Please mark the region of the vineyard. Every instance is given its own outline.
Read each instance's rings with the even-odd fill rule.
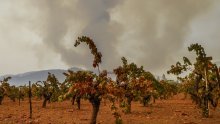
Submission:
[[[102,124],[131,124],[156,123],[174,124],[178,123],[191,124],[211,123],[216,124],[220,123],[220,110],[219,106],[220,90],[220,69],[213,61],[211,56],[206,55],[205,50],[200,44],[193,44],[188,47],[188,51],[196,55],[195,61],[183,56],[183,63],[179,62],[171,66],[171,68],[166,72],[177,76],[179,82],[172,80],[167,80],[165,77],[161,79],[156,79],[152,73],[144,69],[144,67],[128,61],[125,56],[121,58],[121,65],[113,70],[101,70],[102,54],[98,49],[92,39],[83,35],[77,39],[74,45],[75,47],[86,44],[89,48],[93,57],[92,67],[98,70],[98,74],[90,71],[75,71],[69,70],[63,74],[65,75],[65,82],[60,82],[54,74],[48,72],[48,77],[43,81],[29,82],[29,85],[19,86],[11,86],[10,81],[11,77],[6,77],[1,81],[0,88],[0,123],[7,123],[67,123],[87,123],[94,124],[98,123]],[[107,74],[111,71],[116,75],[116,80],[111,79]],[[184,73],[184,77],[179,76]]]

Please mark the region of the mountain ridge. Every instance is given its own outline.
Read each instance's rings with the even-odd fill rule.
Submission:
[[[33,84],[34,83],[38,81],[45,81],[47,78],[49,71],[50,73],[55,75],[59,81],[59,82],[63,82],[65,79],[65,75],[62,73],[69,71],[67,70],[77,71],[84,70],[84,69],[76,67],[70,67],[72,68],[64,69],[52,69],[42,70],[26,72],[17,74],[8,74],[1,76],[0,75],[0,80],[2,80],[7,77],[9,76],[13,78],[7,82],[11,83],[9,84],[11,85],[20,86],[24,85],[28,85],[28,83],[30,80]],[[113,73],[114,72],[108,72],[109,76],[114,79],[115,77]],[[98,70],[96,69],[91,69],[93,70],[88,70],[93,72],[97,74],[98,74]]]
[[[38,81],[41,81],[46,80],[47,77],[49,72],[55,75],[60,82],[63,82],[65,80],[65,76],[62,74],[68,70],[79,71],[79,70],[83,70],[83,69],[75,67],[73,67],[71,68],[64,70],[66,69],[51,69],[35,71],[26,72],[17,74],[8,74],[1,76],[0,75],[0,80],[3,80],[4,78],[9,76],[13,78],[10,80],[9,81],[10,85],[17,85],[15,86],[25,85],[25,84],[27,85],[30,80],[33,84],[34,83]]]

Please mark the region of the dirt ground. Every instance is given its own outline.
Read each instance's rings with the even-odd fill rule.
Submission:
[[[2,105],[0,105],[0,124],[24,124],[32,122],[34,124],[88,124],[90,120],[91,114],[91,104],[87,101],[82,101],[81,110],[77,110],[76,106],[72,106],[70,101],[51,103],[47,105],[47,108],[41,108],[42,101],[34,100],[32,101],[33,105],[33,118],[31,121],[29,118],[29,107],[28,100],[22,101],[20,107],[18,102],[13,102],[7,98],[5,98]],[[181,95],[172,97],[174,98],[167,100],[158,100],[152,105],[147,107],[143,107],[139,102],[132,102],[132,114],[122,114],[123,123],[126,124],[220,124],[220,106],[215,110],[211,110],[211,117],[206,119],[201,117],[201,113],[192,102],[190,99],[183,100]],[[98,114],[97,123],[102,124],[114,124],[114,118],[111,114],[111,112],[108,102],[106,106],[102,103]]]

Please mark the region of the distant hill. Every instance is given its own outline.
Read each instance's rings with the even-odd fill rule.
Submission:
[[[51,69],[49,70],[33,71],[20,74],[13,75],[7,74],[9,75],[0,76],[0,80],[1,80],[5,77],[11,76],[13,78],[8,82],[12,85],[16,85],[16,86],[28,84],[29,81],[34,82],[47,80],[46,79],[48,75],[48,71],[49,72],[53,74],[57,77],[60,82],[63,82],[65,78],[65,75],[64,77],[63,72],[66,72],[67,70],[61,69]],[[74,67],[69,69],[68,70],[70,70],[77,71],[82,70],[82,69]]]
[[[80,68],[72,67],[74,68],[70,68],[66,70],[64,69],[53,69],[47,70],[33,71],[19,74],[13,75],[7,74],[9,75],[0,76],[0,80],[3,80],[4,77],[8,77],[9,76],[13,78],[10,80],[9,81],[10,85],[14,85],[18,86],[28,84],[29,80],[30,81],[33,83],[37,82],[38,81],[42,81],[46,80],[47,76],[48,76],[48,72],[50,72],[50,73],[55,75],[60,82],[63,82],[65,80],[65,76],[62,74],[68,70],[78,71],[80,70],[84,70]],[[115,79],[115,75],[111,72],[109,72],[108,75],[113,79]],[[90,70],[92,71],[97,74],[98,74],[98,73],[96,69],[92,69],[94,70]]]

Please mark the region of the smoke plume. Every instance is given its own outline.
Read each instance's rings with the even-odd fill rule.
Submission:
[[[191,33],[190,25],[193,20],[200,15],[205,13],[209,9],[213,2],[214,1],[206,0],[201,1],[199,0],[165,0],[167,1],[161,0],[143,0],[139,1],[127,1],[122,5],[121,9],[118,10],[121,18],[119,20],[123,21],[124,26],[126,26],[126,30],[132,30],[132,31],[126,39],[132,38],[131,43],[137,48],[132,50],[132,46],[126,50],[134,52],[137,54],[141,53],[138,57],[137,62],[145,66],[147,69],[152,70],[159,72],[162,68],[172,64],[175,58],[173,58],[179,50],[183,47],[185,41],[186,36]]]
[[[111,20],[111,16],[110,13],[113,8],[120,3],[122,3],[117,0],[81,0],[76,1],[76,0],[63,1],[57,0],[43,0],[41,1],[34,2],[34,6],[38,8],[40,12],[39,16],[42,16],[42,27],[39,31],[41,35],[43,42],[42,46],[45,45],[47,46],[46,50],[50,49],[59,54],[63,62],[70,66],[86,66],[87,68],[92,67],[92,58],[88,49],[88,46],[85,45],[78,48],[73,48],[73,45],[77,37],[84,35],[91,37],[97,45],[98,49],[102,52],[103,56],[103,62],[102,67],[108,67],[112,68],[117,61],[121,61],[119,56],[117,56],[116,47],[115,49],[118,39],[122,32],[122,28],[120,24],[116,22]],[[65,39],[67,37],[69,37],[69,41],[66,41],[67,45],[65,45]],[[42,53],[38,54],[39,57],[42,57]],[[77,30],[76,33],[72,31]]]
[[[178,50],[182,48],[186,37],[190,32],[190,25],[193,19],[207,11],[214,2],[210,0],[157,0],[137,0],[139,1],[131,0],[124,1],[116,0],[68,0],[64,1],[58,0],[39,0],[31,3],[34,7],[38,8],[39,14],[38,13],[39,19],[38,20],[41,24],[41,28],[38,28],[39,34],[42,38],[42,45],[46,46],[45,50],[51,50],[60,56],[63,62],[70,66],[84,66],[88,68],[91,67],[92,62],[92,58],[88,49],[88,47],[82,45],[78,48],[73,48],[74,42],[77,36],[85,35],[91,37],[95,42],[99,50],[103,55],[103,62],[101,66],[103,68],[112,69],[120,64],[120,57],[124,56],[129,58],[129,60],[134,61],[138,64],[144,65],[146,69],[159,71],[162,68],[173,63],[173,57]],[[40,54],[39,57],[43,55]]]

